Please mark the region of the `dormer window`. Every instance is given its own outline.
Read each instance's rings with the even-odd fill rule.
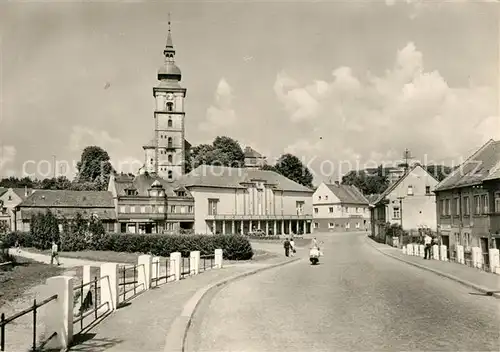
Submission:
[[[186,196],[186,192],[184,191],[177,191],[177,196],[180,197],[184,197]]]
[[[132,196],[137,195],[137,191],[134,189],[129,189],[126,191],[128,196]]]

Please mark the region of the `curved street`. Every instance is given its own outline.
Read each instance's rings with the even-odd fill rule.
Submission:
[[[235,282],[216,290],[203,300],[193,320],[186,342],[188,352],[257,351],[470,351],[500,351],[500,317],[499,300],[479,294],[455,282],[385,256],[367,243],[366,234],[319,234],[317,239],[325,241],[322,249],[325,255],[318,266],[311,266],[307,260],[308,248],[300,249],[298,254],[305,258],[296,263],[263,272]]]

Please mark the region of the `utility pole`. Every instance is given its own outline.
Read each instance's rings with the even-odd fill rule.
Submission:
[[[403,155],[404,162],[405,174],[408,170],[409,166],[409,159],[410,161],[413,157],[411,156],[411,152],[406,148]]]

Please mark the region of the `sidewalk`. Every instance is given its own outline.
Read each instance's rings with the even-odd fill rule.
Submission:
[[[181,315],[185,305],[198,290],[214,282],[242,273],[248,272],[263,266],[269,266],[284,261],[284,258],[274,258],[264,263],[237,265],[209,271],[176,282],[172,282],[146,292],[131,301],[130,305],[119,309],[87,333],[80,337],[75,336],[75,345],[69,351],[118,351],[122,352],[137,351],[163,351],[166,343],[166,337],[172,324]]]
[[[426,269],[440,275],[456,281],[484,292],[496,292],[500,299],[500,276],[495,274],[489,273],[464,265],[452,262],[447,262],[436,260],[425,260],[421,257],[407,255],[403,254],[401,249],[395,248],[384,244],[378,243],[368,238],[365,240],[371,245],[384,254],[412,265],[421,267],[422,269]]]
[[[39,262],[47,264],[50,264],[51,256],[46,254],[29,252],[24,250],[17,250],[14,248],[9,248],[9,254],[26,258]],[[95,266],[99,266],[105,262],[94,261],[82,259],[62,257],[60,255],[59,260],[60,264],[61,262],[61,267],[66,268],[72,268],[78,266],[88,265]],[[124,265],[130,265],[125,263],[118,263]]]

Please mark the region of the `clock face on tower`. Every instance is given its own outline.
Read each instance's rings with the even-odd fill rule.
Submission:
[[[166,96],[167,100],[173,100],[174,96],[172,93],[168,93]]]

